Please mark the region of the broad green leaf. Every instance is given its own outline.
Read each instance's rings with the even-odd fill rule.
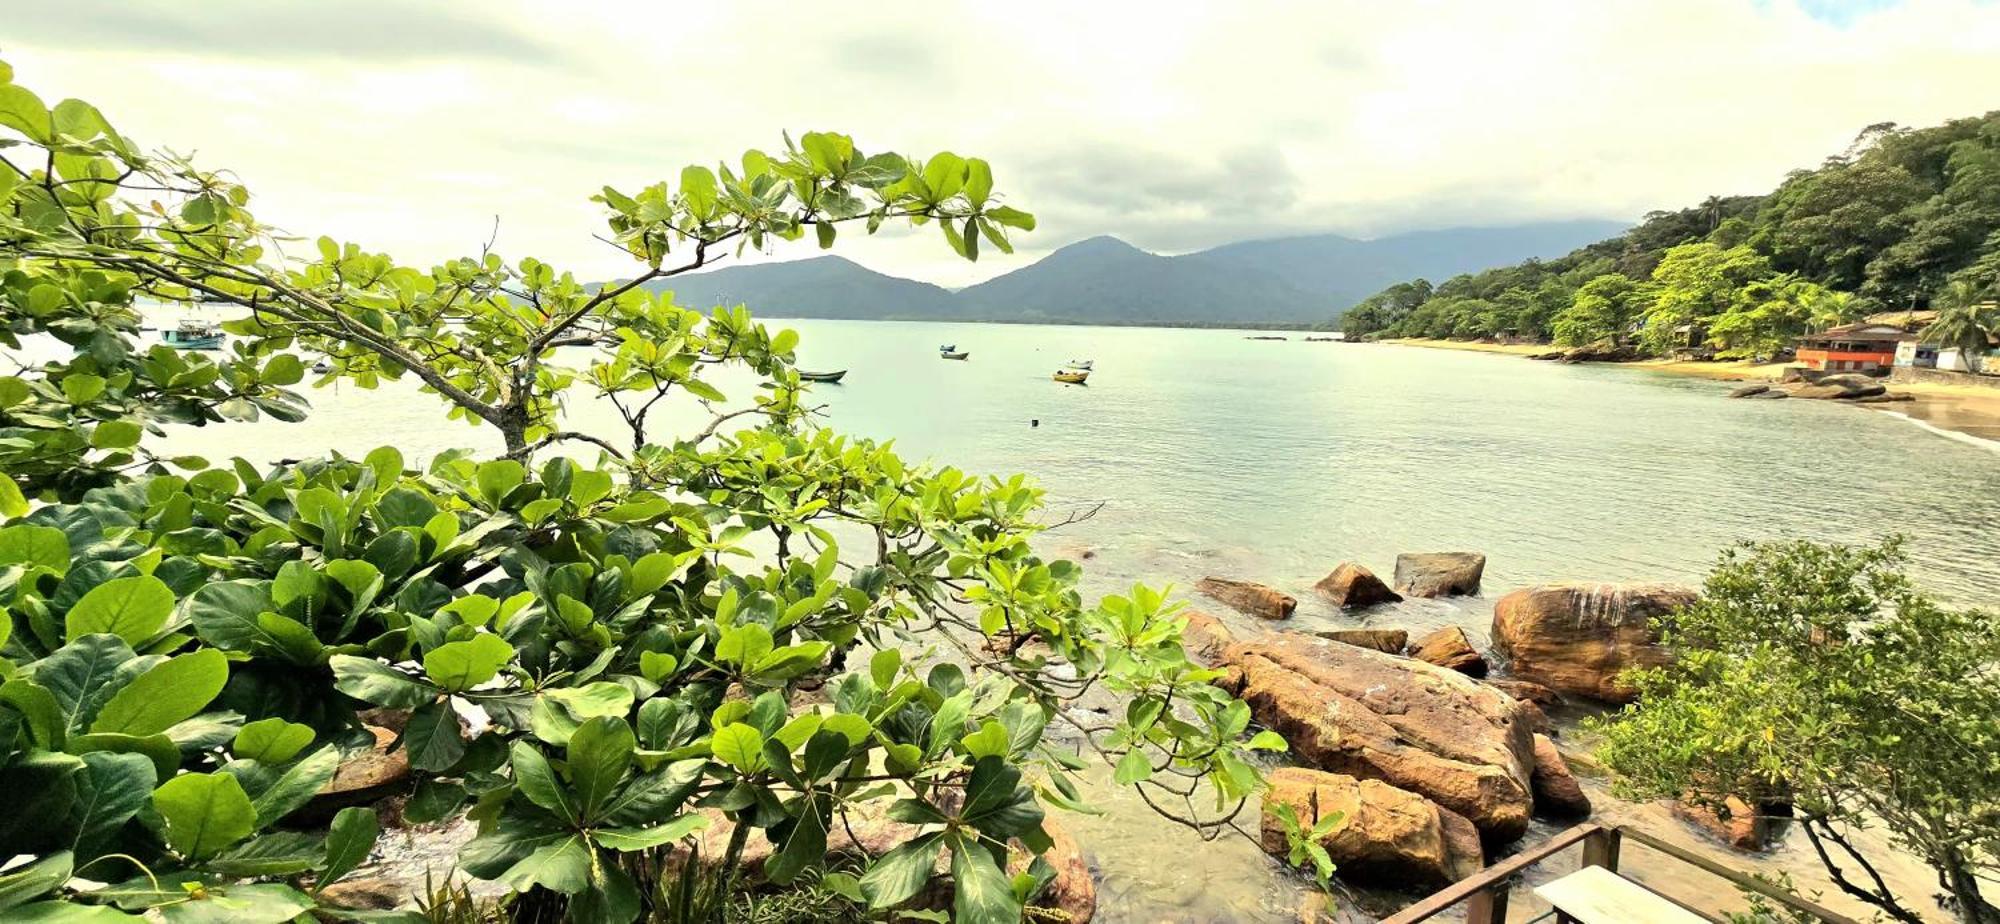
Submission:
[[[403,732],[403,744],[412,768],[436,773],[443,772],[457,763],[466,751],[466,744],[455,712],[447,701],[432,701],[417,707],[411,714]]]
[[[675,841],[706,828],[710,821],[707,816],[696,814],[687,814],[675,818],[663,824],[644,828],[603,828],[594,832],[593,837],[602,847],[623,852],[649,849]]]
[[[336,747],[326,746],[315,751],[291,766],[252,801],[259,827],[271,825],[302,807],[334,778],[340,763],[340,753]]]
[[[391,708],[413,708],[435,699],[441,693],[437,688],[417,680],[405,673],[375,659],[344,655],[336,655],[328,660],[335,674],[335,686],[342,692],[368,703]]]
[[[0,477],[0,517],[14,518],[26,515],[29,510],[29,505],[25,496],[11,477]]]
[[[86,769],[76,779],[78,784],[76,806],[78,828],[75,846],[89,856],[96,856],[99,847],[148,804],[157,780],[157,769],[152,761],[142,754],[101,752],[81,754]]]
[[[521,464],[512,460],[503,459],[483,463],[477,469],[475,479],[479,495],[491,506],[500,506],[507,496],[525,480],[525,471]]]
[[[201,900],[183,901],[162,906],[158,912],[166,924],[282,924],[293,921],[314,907],[312,899],[292,886],[277,883],[227,885],[209,889]]]
[[[567,894],[573,894],[583,890],[589,883],[592,855],[581,834],[570,834],[553,843],[537,848],[501,876],[500,880],[520,893],[536,886]]]
[[[575,802],[547,759],[534,745],[526,741],[515,741],[510,750],[510,761],[516,786],[530,801],[573,822],[580,818]]]
[[[258,642],[267,638],[258,624],[258,615],[273,607],[269,583],[260,581],[238,580],[208,583],[189,596],[187,613],[199,636],[208,643],[227,650],[248,651]]]
[[[321,890],[359,867],[372,852],[379,836],[379,821],[373,811],[360,807],[343,808],[335,815],[330,825],[325,844],[325,859],[315,887]]]
[[[197,714],[219,694],[228,680],[229,670],[227,657],[218,649],[202,649],[159,663],[124,686],[101,709],[90,727],[91,733],[111,733],[145,736],[159,733]]]
[[[256,827],[256,813],[249,798],[235,777],[225,773],[189,773],[170,779],[153,792],[153,804],[165,823],[167,844],[183,856],[196,860],[206,859],[248,836]]]
[[[0,912],[19,906],[49,893],[68,881],[73,873],[74,857],[70,851],[58,851],[0,876]]]
[[[231,752],[236,757],[254,760],[267,764],[279,764],[290,760],[314,740],[315,735],[311,727],[274,717],[255,721],[242,726],[234,737]]]
[[[118,419],[101,422],[91,432],[90,440],[93,447],[104,449],[128,449],[138,445],[144,432],[139,424],[128,420]]]
[[[933,832],[900,845],[875,860],[860,880],[860,886],[871,907],[879,910],[897,906],[913,897],[931,878],[938,854],[939,845],[943,838],[943,832]]]
[[[711,750],[716,758],[747,774],[761,768],[763,764],[763,736],[756,728],[740,722],[730,724],[716,731],[711,742]]]
[[[429,679],[450,693],[461,693],[493,679],[501,668],[514,657],[515,649],[507,641],[492,633],[478,633],[470,639],[444,644],[424,655],[423,663]]]
[[[147,574],[107,581],[90,590],[72,607],[65,620],[65,637],[68,642],[89,634],[107,633],[119,636],[129,644],[137,645],[156,635],[171,616],[175,603],[174,592],[162,581]]]
[[[1150,761],[1142,751],[1135,747],[1121,758],[1117,765],[1114,778],[1119,785],[1130,785],[1149,779],[1154,771]]]
[[[1009,878],[990,853],[975,842],[961,836],[955,838],[952,848],[951,874],[954,887],[954,921],[958,924],[1015,924],[1021,920],[1022,904],[1015,896]]]
[[[600,810],[608,803],[631,764],[637,738],[624,718],[600,717],[584,722],[570,738],[566,755],[571,784],[579,805],[579,814],[586,821],[595,821]]]
[[[0,528],[0,565],[19,564],[49,568],[59,575],[66,573],[70,563],[70,545],[67,537],[61,529],[29,523],[20,523]]]

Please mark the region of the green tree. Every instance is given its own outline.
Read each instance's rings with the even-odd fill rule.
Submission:
[[[1640,309],[1650,298],[1644,285],[1622,274],[1608,273],[1593,278],[1578,289],[1570,305],[1553,317],[1552,328],[1555,341],[1568,346],[1580,346],[1602,342],[1622,343]]]
[[[1819,285],[1789,274],[1754,281],[1743,287],[1731,308],[1713,319],[1708,328],[1709,341],[1722,349],[1722,356],[1757,359],[1770,358],[1807,332],[1844,321],[1855,300],[1849,293],[1831,293]]]
[[[0,878],[0,917],[103,919],[144,911],[173,920],[294,921],[370,851],[377,831],[363,812],[314,830],[295,813],[332,777],[342,749],[374,746],[356,717],[366,707],[407,713],[399,747],[417,774],[412,818],[464,813],[480,826],[460,866],[580,921],[631,922],[654,900],[632,879],[719,812],[735,828],[719,867],[725,893],[752,832],[776,845],[763,874],[779,885],[827,865],[828,831],[864,805],[934,829],[834,884],[878,910],[904,906],[948,858],[958,921],[1015,922],[1043,878],[1007,876],[999,846],[1047,850],[1044,807],[1077,807],[1081,747],[1173,820],[1217,837],[1262,783],[1249,751],[1283,747],[1272,735],[1244,738],[1250,712],[1184,656],[1176,607],[1149,587],[1085,602],[1076,565],[1034,552],[1043,492],[1024,477],[988,478],[902,460],[886,446],[817,426],[792,363],[797,334],[758,325],[741,305],[703,315],[641,285],[701,266],[723,247],[755,247],[893,221],[940,226],[946,244],[969,260],[1034,220],[1003,202],[978,158],[861,153],[847,136],[820,132],[634,192],[602,191],[610,239],[638,263],[631,279],[588,285],[543,262],[482,253],[421,270],[331,239],[288,259],[233,175],[140,149],[76,99],[49,107],[0,70],[0,327],[11,338],[54,336],[70,354],[0,377],[0,787],[12,795],[0,842],[35,859]],[[161,423],[304,416],[302,352],[329,357],[319,384],[413,377],[455,417],[496,431],[504,457],[449,451],[414,469],[394,447],[279,466],[149,456],[145,442]],[[230,351],[208,360],[137,342],[140,298],[174,306],[238,305]],[[612,403],[628,434],[567,430],[561,406],[578,392]],[[708,408],[708,423],[679,433],[648,425],[655,409],[674,399]],[[1109,690],[1129,707],[1098,723],[1068,707],[1087,690]],[[755,383],[732,397],[710,375],[728,366]],[[493,721],[471,736],[455,716],[474,705]],[[1043,736],[1050,721],[1076,725],[1075,745]],[[563,442],[597,453],[583,463],[549,450]]]
[[[2000,333],[2000,306],[1996,306],[1993,296],[1969,280],[1952,280],[1932,302],[1938,311],[1937,319],[1923,331],[1923,342],[1958,351],[1971,371],[1979,371],[1992,338]]]
[[[1702,329],[1716,317],[1738,306],[1744,286],[1771,274],[1769,262],[1745,245],[1726,250],[1710,242],[1684,244],[1668,250],[1652,275],[1651,302],[1644,314],[1640,340],[1648,351],[1659,355],[1686,344],[1693,337],[1684,328]]]
[[[1599,755],[1619,776],[1615,785],[1626,796],[1682,798],[1719,806],[1726,797],[1787,798],[1824,868],[1843,891],[1901,921],[1923,920],[1910,895],[1896,895],[1876,872],[1882,858],[1868,856],[1852,836],[1861,827],[1881,827],[1896,846],[1932,866],[1959,920],[1986,924],[2000,920],[2000,910],[1982,896],[1980,884],[2000,869],[2000,727],[1992,718],[2000,712],[2000,623],[1992,614],[1949,609],[1924,596],[1903,576],[1901,547],[1893,540],[1877,548],[1850,548],[1798,542],[1739,547],[1726,553],[1707,580],[1700,601],[1662,622],[1667,644],[1678,657],[1671,667],[1636,674],[1639,702],[1598,725],[1606,736]]]

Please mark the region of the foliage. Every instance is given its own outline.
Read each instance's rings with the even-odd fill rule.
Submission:
[[[1996,305],[1991,290],[1983,290],[1970,280],[1959,279],[1950,283],[1937,301],[1938,319],[1924,331],[1924,342],[1955,350],[1970,363],[1978,363],[1988,352],[1993,339],[2000,334],[2000,305]],[[1972,371],[1978,371],[1978,365],[1971,365]]]
[[[659,857],[718,818],[730,824],[728,870],[752,835],[776,846],[763,875],[782,885],[825,869],[830,828],[868,804],[925,832],[866,866],[853,889],[875,911],[904,905],[947,858],[962,921],[1015,921],[1042,877],[1003,870],[1005,844],[1045,851],[1044,806],[1078,809],[1079,750],[1150,771],[1129,783],[1174,819],[1213,838],[1262,782],[1246,755],[1248,714],[1182,653],[1175,607],[1151,588],[1085,603],[1076,566],[1033,551],[1042,491],[1022,477],[988,478],[904,462],[886,445],[842,437],[815,424],[792,361],[797,335],[756,324],[741,306],[702,315],[642,286],[702,266],[725,247],[764,247],[810,234],[829,247],[839,225],[938,224],[950,248],[970,259],[1034,220],[1000,201],[983,160],[861,153],[847,136],[819,132],[633,192],[602,191],[611,240],[642,268],[623,282],[587,285],[545,263],[484,252],[423,270],[325,238],[305,258],[287,257],[232,175],[140,149],[75,99],[47,108],[1,64],[0,263],[0,312],[10,345],[54,338],[68,355],[0,378],[0,777],[14,794],[0,840],[37,858],[3,878],[0,911],[254,921],[294,919],[370,852],[373,817],[342,813],[321,829],[296,819],[348,750],[373,744],[356,715],[368,707],[408,713],[398,746],[418,773],[410,809],[429,818],[464,810],[481,828],[458,860],[465,870],[584,921],[632,921],[653,907],[629,872],[634,857]],[[315,385],[414,378],[456,418],[497,431],[503,458],[448,452],[415,467],[394,448],[275,466],[152,457],[145,443],[163,425],[303,416],[304,355],[328,359]],[[138,343],[140,302],[236,306],[230,350],[209,359]],[[1125,714],[1058,740],[1044,730],[1097,688],[1127,699]],[[611,436],[565,430],[563,404],[577,393],[613,404],[629,433]],[[698,402],[713,415],[699,432],[660,435],[648,420],[668,399]],[[749,370],[758,386],[731,398],[706,375],[720,365]],[[594,461],[547,455],[562,443],[597,447]]]
[[[1768,356],[1799,334],[1858,319],[1875,310],[1945,302],[1948,285],[1966,283],[1985,293],[2000,285],[2000,111],[1916,131],[1882,124],[1865,129],[1852,148],[1816,169],[1796,172],[1766,196],[1711,197],[1693,208],[1652,213],[1629,232],[1553,260],[1535,260],[1461,276],[1434,286],[1423,280],[1395,285],[1351,308],[1341,323],[1350,334],[1446,338],[1516,337],[1577,345],[1620,340],[1633,331],[1624,325],[1643,317],[1636,344],[1649,354],[1708,345],[1730,355]],[[1612,301],[1608,282],[1587,293],[1586,287],[1608,277],[1629,281]],[[1782,280],[1751,292],[1747,287],[1773,279]]]
[[[1989,614],[1945,608],[1920,593],[1902,576],[1900,543],[1893,540],[1877,548],[1850,548],[1801,542],[1748,546],[1728,551],[1707,581],[1702,599],[1670,619],[1665,637],[1679,657],[1674,667],[1637,673],[1640,702],[1602,725],[1606,738],[1600,755],[1630,797],[1681,797],[1716,805],[1732,793],[1750,800],[1787,797],[1826,869],[1842,890],[1900,920],[1920,921],[1920,914],[1875,875],[1875,863],[1851,836],[1858,828],[1881,826],[1895,845],[1931,865],[1959,918],[1971,922],[2000,921],[2000,911],[1980,897],[1979,882],[2000,867],[2000,733],[1992,719],[2000,709],[2000,623]]]

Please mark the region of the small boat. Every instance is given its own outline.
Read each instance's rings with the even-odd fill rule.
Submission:
[[[969,356],[969,351],[957,352],[941,351],[940,355],[942,359],[951,360],[966,360]]]
[[[205,351],[222,349],[225,337],[216,324],[205,320],[189,318],[181,320],[174,329],[162,329],[161,338],[164,343],[179,349]]]
[[[942,353],[949,353],[956,350],[955,344],[948,344],[939,346],[939,351]]]
[[[1079,371],[1075,370],[1063,370],[1055,372],[1053,376],[1054,381],[1067,384],[1075,384],[1084,385],[1090,373],[1086,370]]]
[[[799,369],[798,374],[801,381],[826,383],[839,383],[847,372],[845,369],[831,372],[810,372]]]
[[[1067,364],[1067,368],[1077,370],[1090,371],[1093,367],[1093,360],[1085,359],[1081,360],[1072,360]]]
[[[326,359],[323,358],[316,361],[311,367],[311,371],[316,374],[324,375],[330,372],[332,368],[331,363]]]

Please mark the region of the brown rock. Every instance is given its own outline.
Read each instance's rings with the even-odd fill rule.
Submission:
[[[1246,681],[1243,669],[1236,665],[1225,665],[1220,668],[1222,675],[1211,680],[1211,684],[1227,692],[1231,695],[1241,697]]]
[[[1591,803],[1570,770],[1563,756],[1552,740],[1538,733],[1534,738],[1534,764],[1532,782],[1537,812],[1558,817],[1586,817],[1592,812]]]
[[[1368,569],[1352,562],[1343,562],[1332,572],[1315,585],[1315,590],[1341,608],[1362,607],[1401,601],[1403,597],[1395,592]]]
[[[1397,556],[1394,578],[1396,589],[1406,596],[1431,598],[1458,595],[1476,595],[1479,590],[1486,560],[1484,554],[1465,552],[1410,553]]]
[[[1605,584],[1569,583],[1537,586],[1511,592],[1496,602],[1491,633],[1495,651],[1509,659],[1509,673],[1561,692],[1617,703],[1632,702],[1637,692],[1618,678],[1626,669],[1662,666],[1672,661],[1672,654],[1661,645],[1653,621],[1695,601],[1697,594],[1690,588],[1666,584]]]
[[[1227,648],[1235,642],[1234,634],[1215,616],[1199,609],[1188,608],[1182,611],[1185,622],[1182,634],[1182,644],[1190,659],[1203,665],[1212,665],[1218,662]]]
[[[1675,813],[1687,821],[1738,850],[1747,851],[1762,851],[1768,846],[1770,835],[1769,819],[1742,799],[1733,795],[1727,797],[1720,809],[1688,801],[1674,801],[1673,806]]]
[[[1230,648],[1231,660],[1242,665],[1246,682],[1242,695],[1260,721],[1286,737],[1301,760],[1318,769],[1383,781],[1423,796],[1467,818],[1487,836],[1505,842],[1523,834],[1531,812],[1532,734],[1519,702],[1458,673],[1423,662],[1290,632],[1273,634]]]
[[[1232,580],[1214,577],[1203,577],[1196,585],[1197,591],[1243,612],[1266,619],[1279,620],[1290,618],[1297,605],[1296,599],[1273,588],[1252,582]]]
[[[353,805],[368,802],[388,794],[408,783],[411,773],[406,752],[400,748],[392,749],[398,733],[385,728],[370,726],[369,730],[375,738],[375,747],[348,754],[338,767],[333,778],[315,797],[315,802],[325,805]]]
[[[1763,394],[1770,391],[1772,387],[1769,383],[1755,383],[1741,386],[1731,390],[1727,396],[1731,398],[1744,398]]]
[[[1317,631],[1313,634],[1319,637],[1390,654],[1402,654],[1408,643],[1408,631],[1400,629],[1338,629]]]
[[[1518,700],[1529,702],[1542,707],[1549,707],[1560,705],[1562,701],[1560,695],[1546,686],[1528,681],[1510,678],[1488,678],[1485,683],[1508,694]]]
[[[1282,857],[1289,851],[1283,828],[1274,807],[1287,804],[1306,828],[1336,811],[1344,817],[1341,825],[1319,840],[1336,864],[1342,877],[1398,885],[1441,886],[1470,876],[1483,866],[1483,853],[1476,833],[1467,822],[1421,797],[1378,781],[1288,766],[1271,772],[1262,817],[1261,844],[1268,853]]]
[[[344,909],[385,911],[395,909],[404,904],[415,905],[414,897],[403,884],[385,878],[346,879],[332,884],[319,893],[319,904],[326,907]]]
[[[1488,671],[1488,665],[1485,659],[1472,645],[1461,627],[1452,626],[1439,629],[1419,640],[1411,647],[1410,656],[1442,667],[1458,671],[1473,677],[1484,677]]]
[[[1095,880],[1083,851],[1072,835],[1052,818],[1044,819],[1043,827],[1050,837],[1052,845],[1042,856],[1055,871],[1055,877],[1040,893],[1029,900],[1030,907],[1053,910],[1067,916],[1058,919],[1074,924],[1088,924],[1093,918],[1097,903]],[[1017,842],[1010,846],[1008,873],[1015,874],[1025,872],[1034,859],[1033,855],[1020,848]]]

